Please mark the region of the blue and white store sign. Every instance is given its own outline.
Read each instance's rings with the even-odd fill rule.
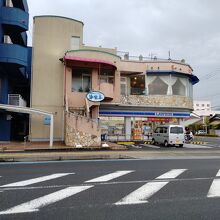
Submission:
[[[172,117],[179,118],[190,117],[190,113],[178,112],[153,112],[135,111],[112,111],[102,110],[98,113],[102,116],[125,116],[148,117],[166,117],[170,118]]]
[[[103,101],[105,97],[104,94],[98,91],[92,91],[88,93],[87,96],[86,96],[89,101],[95,102],[99,102]]]

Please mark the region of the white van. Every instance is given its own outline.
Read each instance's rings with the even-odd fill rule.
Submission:
[[[165,147],[167,147],[170,145],[178,146],[179,147],[183,147],[184,141],[185,141],[184,136],[184,127],[180,125],[161,125],[156,128],[152,135],[152,144],[157,144],[155,143],[164,144]]]

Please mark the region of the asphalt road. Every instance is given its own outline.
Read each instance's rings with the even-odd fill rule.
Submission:
[[[104,161],[86,161],[31,163],[0,164],[0,219],[48,219],[96,219],[94,220],[113,219],[168,219],[219,219],[220,213],[219,204],[220,206],[220,159],[181,159],[167,160],[126,160]]]

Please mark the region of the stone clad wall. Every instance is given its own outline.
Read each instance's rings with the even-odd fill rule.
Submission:
[[[130,95],[128,96],[121,96],[121,100],[120,102],[121,104],[139,105],[151,106],[162,107],[175,107],[184,108],[193,109],[193,103],[192,99],[188,98],[189,97],[180,96],[154,95],[155,96],[147,95],[149,96],[141,95]]]
[[[67,146],[71,146],[76,147],[77,145],[81,145],[83,147],[89,147],[96,146],[96,147],[101,145],[101,130],[97,123],[85,117],[73,114],[74,113],[66,113],[65,119],[66,117],[65,136],[65,143]]]

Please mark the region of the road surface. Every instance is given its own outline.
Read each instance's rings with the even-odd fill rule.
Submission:
[[[0,164],[0,219],[45,219],[50,220],[59,219],[107,219],[111,220],[114,219],[168,219],[219,219],[220,213],[220,159],[173,159],[153,160],[125,160],[56,162]]]

